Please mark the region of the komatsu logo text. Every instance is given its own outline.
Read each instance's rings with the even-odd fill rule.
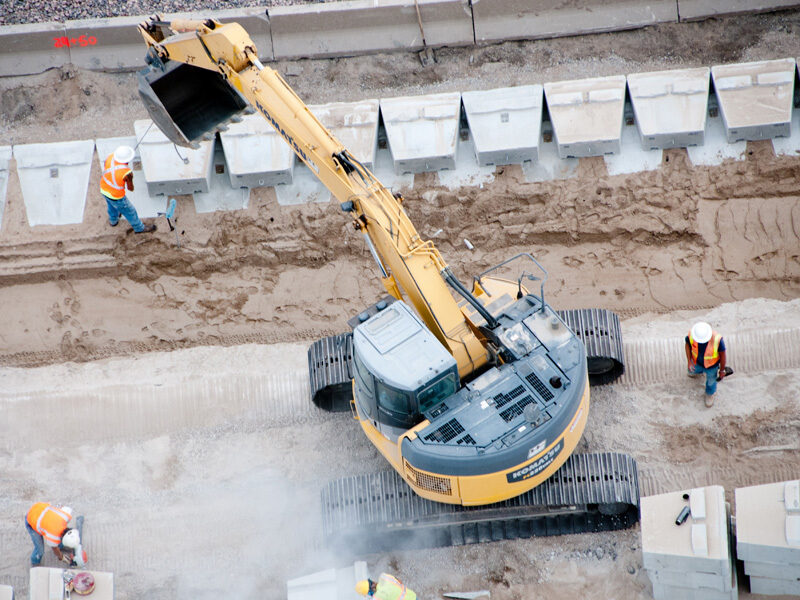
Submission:
[[[315,163],[306,155],[297,143],[280,125],[270,114],[266,108],[257,101],[256,102],[256,106],[262,113],[267,120],[272,124],[275,129],[285,140],[292,148],[297,155],[315,172],[318,173],[319,169]]]
[[[560,453],[563,448],[563,440],[560,440],[555,446],[548,451],[541,457],[535,461],[520,469],[511,473],[507,474],[507,481],[510,483],[515,483],[532,477],[537,475],[550,465]]]

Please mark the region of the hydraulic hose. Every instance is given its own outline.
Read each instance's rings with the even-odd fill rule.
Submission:
[[[485,320],[489,329],[494,329],[498,327],[499,323],[462,283],[458,280],[448,266],[442,271],[442,275],[446,282],[470,304]]]

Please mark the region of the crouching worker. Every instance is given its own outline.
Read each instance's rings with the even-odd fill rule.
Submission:
[[[34,546],[31,556],[31,567],[40,566],[43,557],[45,545],[51,547],[57,559],[71,566],[85,567],[87,560],[87,556],[81,545],[81,534],[84,516],[73,517],[73,510],[66,506],[58,508],[48,503],[41,502],[33,505],[26,515],[25,524]]]

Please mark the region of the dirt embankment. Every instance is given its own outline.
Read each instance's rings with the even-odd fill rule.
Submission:
[[[30,365],[198,345],[307,340],[345,330],[347,319],[383,293],[368,252],[334,204],[280,207],[270,189],[253,190],[247,210],[197,215],[190,197],[179,198],[178,221],[181,249],[165,227],[150,238],[108,228],[103,204],[93,193],[101,174],[94,164],[83,223],[58,227],[29,227],[13,160],[0,239],[0,302],[12,308],[0,315],[0,364]],[[769,142],[749,143],[747,159],[714,167],[693,167],[683,150],[667,150],[657,171],[609,177],[602,158],[582,159],[575,179],[528,184],[519,167],[500,167],[492,183],[450,192],[432,174],[418,175],[413,189],[406,191],[406,209],[422,235],[433,239],[462,280],[521,251],[531,251],[550,271],[546,292],[555,307],[602,306],[626,315],[714,305],[748,297],[796,298],[800,286],[798,157],[775,157]],[[438,64],[423,70],[413,52],[294,63],[288,81],[308,103],[478,89],[691,66],[795,56],[800,12],[787,12],[668,25],[612,34],[437,50]],[[65,69],[25,78],[0,78],[0,143],[21,143],[109,137],[133,131],[133,120],[146,118],[133,74],[104,74]],[[279,62],[273,65],[283,73],[289,63]],[[467,251],[465,237],[476,247]]]

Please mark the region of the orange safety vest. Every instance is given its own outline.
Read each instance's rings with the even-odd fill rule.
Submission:
[[[707,344],[703,358],[703,367],[708,368],[718,363],[719,357],[718,349],[722,335],[712,331],[712,337]],[[695,364],[698,364],[698,355],[699,345],[692,337],[690,332],[688,337],[691,345],[692,358]]]
[[[42,535],[45,540],[49,542],[54,546],[58,545],[61,541],[62,536],[67,529],[68,523],[71,517],[66,513],[48,503],[40,502],[33,505],[26,516],[26,520],[33,530]]]
[[[132,171],[127,164],[116,162],[113,158],[113,153],[105,159],[104,170],[100,185],[102,194],[113,200],[119,200],[125,196],[125,177]]]

